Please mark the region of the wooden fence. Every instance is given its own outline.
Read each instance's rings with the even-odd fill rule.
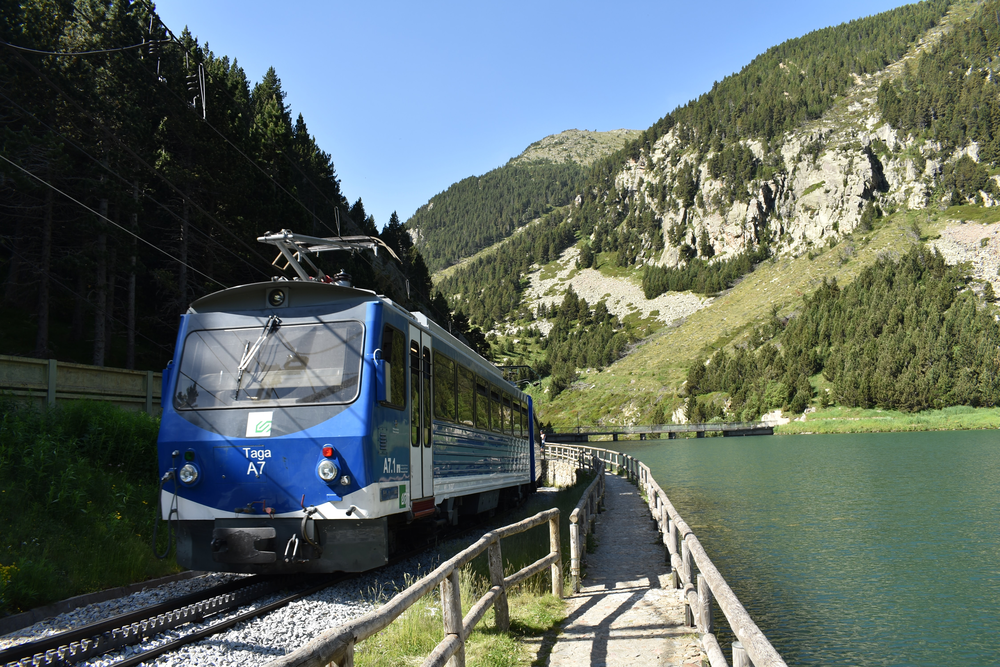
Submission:
[[[465,667],[464,641],[490,607],[494,605],[497,629],[507,631],[510,623],[506,593],[507,589],[550,567],[553,594],[561,598],[563,594],[563,578],[559,520],[559,510],[554,508],[537,514],[520,522],[488,532],[476,542],[394,597],[383,606],[343,625],[326,631],[295,652],[268,663],[268,667],[321,667],[332,663],[345,667],[353,667],[355,645],[382,630],[422,597],[440,585],[444,631],[445,637],[423,663],[423,667],[441,667],[447,663],[455,667]],[[504,578],[500,540],[544,524],[549,526],[550,553],[532,564]],[[459,580],[460,569],[487,549],[492,587],[472,607],[463,619]]]
[[[545,455],[547,459],[562,459],[574,462],[579,469],[591,469],[597,474],[570,515],[569,523],[571,576],[572,593],[580,592],[580,570],[586,555],[587,536],[593,532],[596,516],[602,510],[605,493],[605,483],[604,474],[606,466],[603,460],[593,456],[583,456],[579,449],[573,447],[565,448],[559,445],[550,445],[546,447]]]
[[[55,406],[57,402],[84,399],[106,401],[127,409],[142,410],[150,414],[159,414],[162,373],[109,368],[61,362],[51,359],[47,360],[0,355],[0,393],[37,406]]]
[[[694,533],[678,513],[645,464],[631,456],[615,451],[585,446],[553,445],[546,447],[547,455],[565,457],[576,456],[578,460],[598,459],[624,473],[637,484],[647,500],[652,517],[659,527],[671,566],[671,577],[676,587],[684,592],[687,625],[698,628],[702,636],[702,644],[712,667],[729,667],[725,656],[713,632],[713,603],[717,602],[732,632],[739,639],[732,645],[733,667],[787,667],[784,661],[754,622],[710,559]]]

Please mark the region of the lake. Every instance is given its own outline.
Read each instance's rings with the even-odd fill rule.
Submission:
[[[924,433],[781,436],[687,439],[615,443],[647,464],[746,608],[789,665],[996,665],[1000,659],[1000,434],[996,430]]]

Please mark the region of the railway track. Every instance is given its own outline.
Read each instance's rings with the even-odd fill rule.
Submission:
[[[191,623],[200,623],[265,596],[290,588],[300,589],[270,603],[226,618],[203,628],[114,662],[112,667],[131,667],[228,629],[240,623],[271,612],[357,575],[353,573],[338,573],[329,575],[256,575],[171,599],[167,601],[5,649],[0,652],[0,667],[63,667],[140,643],[172,629]],[[399,563],[436,547],[439,540],[455,538],[481,529],[488,522],[483,518],[435,535],[427,535],[407,550],[392,557],[386,567]]]
[[[230,610],[290,587],[300,587],[298,591],[266,605],[236,615],[118,662],[116,666],[135,665],[226,629],[238,623],[271,611],[343,580],[350,575],[327,575],[317,581],[315,575],[254,576],[186,595],[158,604],[19,645],[0,651],[0,665],[7,667],[40,667],[69,665],[132,645],[176,627],[191,623],[199,623]],[[313,585],[305,585],[310,579]]]

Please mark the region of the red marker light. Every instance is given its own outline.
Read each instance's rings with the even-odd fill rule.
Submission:
[[[324,446],[322,452],[323,456],[329,458],[333,456],[333,447],[328,445],[329,446]]]

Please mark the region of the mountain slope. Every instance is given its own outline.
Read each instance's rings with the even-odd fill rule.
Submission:
[[[502,358],[531,364],[554,377],[535,390],[544,417],[559,423],[604,419],[622,423],[667,419],[688,398],[685,383],[690,369],[720,347],[746,346],[767,331],[780,344],[784,323],[801,309],[801,298],[834,276],[843,287],[868,265],[904,256],[910,246],[942,232],[946,238],[983,235],[976,252],[991,252],[993,232],[970,229],[964,236],[950,228],[964,217],[1000,218],[987,208],[1000,197],[993,175],[1000,134],[1000,89],[992,57],[1000,48],[995,16],[1000,3],[940,2],[911,6],[815,33],[772,50],[704,96],[664,118],[620,152],[596,162],[580,196],[570,205],[550,213],[547,228],[565,230],[557,239],[526,228],[539,242],[531,249],[522,241],[497,245],[487,261],[470,261],[438,284],[454,303],[496,334]],[[653,334],[633,347],[617,348],[626,357],[601,371],[608,357],[585,355],[572,336],[582,336],[597,310],[611,312],[629,342]],[[995,258],[976,260],[970,293],[990,300],[996,277]],[[787,389],[787,400],[833,387],[807,367]],[[809,79],[824,71],[840,82],[811,105],[796,107],[791,101],[815,92]],[[773,64],[774,75],[792,77],[773,101],[774,86],[753,84],[760,63]],[[845,58],[840,41],[867,43],[871,59]],[[724,118],[715,113],[726,93],[743,106],[744,113]],[[701,397],[694,407],[720,414],[729,396]],[[754,112],[787,108],[790,114],[769,125],[756,124]],[[624,297],[630,285],[644,287],[645,297],[672,298],[669,306]],[[710,297],[680,306],[690,288]],[[503,285],[504,300],[491,302],[494,285]],[[572,306],[583,294],[593,314]]]
[[[588,166],[596,160],[620,148],[639,132],[627,130],[600,132],[570,130],[535,142],[506,165],[478,177],[466,178],[433,197],[405,223],[431,271],[443,269],[511,235],[516,229],[559,206],[569,203],[579,190],[585,178]]]

